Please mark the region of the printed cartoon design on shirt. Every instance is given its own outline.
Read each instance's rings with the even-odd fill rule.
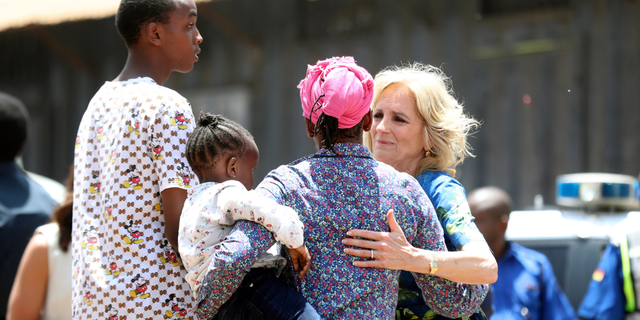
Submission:
[[[142,188],[142,180],[140,171],[136,168],[136,165],[130,165],[130,167],[129,168],[125,170],[125,175],[129,177],[123,182],[123,186],[126,188],[130,187],[135,190],[138,190]]]
[[[143,277],[139,274],[138,274],[133,278],[131,279],[131,283],[135,286],[134,290],[131,290],[130,293],[131,297],[136,298],[145,299],[149,297],[151,293],[147,292],[148,288],[147,283],[148,285],[148,280]]]
[[[89,306],[93,304],[93,302],[92,300],[94,296],[91,292],[91,287],[86,279],[83,284],[84,293],[83,302],[84,304]]]
[[[82,248],[85,249],[85,248],[91,250],[97,250],[99,249],[98,244],[98,239],[97,230],[94,226],[90,226],[84,231],[85,240],[82,241]]]
[[[107,318],[105,319],[112,320],[119,320],[118,314],[118,310],[114,308],[113,308],[112,304],[108,304],[105,308],[105,313],[107,314]]]
[[[140,230],[139,232],[139,228],[136,224],[135,226],[133,220],[130,220],[128,224],[123,227],[128,234],[124,236],[124,241],[128,244],[134,243],[137,244],[144,242],[144,239],[142,238],[143,234]]]
[[[109,194],[106,194],[103,202],[104,208],[105,206],[104,217],[106,219],[113,219],[113,207],[111,201],[111,196],[110,198]]]
[[[157,203],[152,207],[153,211],[160,211],[162,210],[162,206],[161,203]],[[159,192],[158,191],[155,195],[156,198],[160,198],[161,197],[161,193]]]
[[[93,173],[91,176],[94,182],[91,183],[89,189],[91,194],[100,194],[101,187],[101,183],[98,180],[99,176],[99,172],[97,171],[93,171]]]
[[[191,177],[188,171],[183,162],[182,162],[177,166],[176,183],[179,185],[186,188],[190,188]]]
[[[198,183],[184,157],[186,142],[195,123],[188,101],[171,89],[159,86],[149,77],[117,82],[106,82],[90,102],[79,126],[74,151],[74,201],[74,216],[71,248],[74,279],[72,313],[75,319],[162,319],[169,308],[165,301],[171,293],[187,312],[185,316],[179,316],[179,312],[174,312],[171,319],[192,318],[196,305],[192,291],[184,278],[187,273],[181,263],[176,264],[166,257],[162,264],[159,256],[168,257],[160,245],[166,239],[160,190],[171,188],[187,188],[176,183],[176,178],[185,174],[192,179],[188,184],[192,188]],[[186,130],[170,123],[177,113],[183,113]],[[182,172],[176,171],[179,164]],[[173,251],[177,261],[177,251]]]
[[[113,163],[115,163],[116,159],[116,154],[117,156],[116,150],[114,146],[116,141],[115,138],[114,138],[110,144],[110,147],[111,151],[108,157],[108,162]]]
[[[139,120],[139,110],[137,110],[131,113],[131,123],[128,128],[129,132],[131,133],[135,133],[136,135],[140,135],[140,126],[141,124]]]
[[[179,129],[183,129],[183,130],[187,128],[186,122],[186,118],[184,114],[180,112],[176,112],[175,117],[171,118],[170,121],[170,122],[172,126],[176,126],[177,125]]]
[[[164,252],[159,254],[160,258],[161,263],[170,263],[174,266],[177,266],[181,263],[177,260],[177,256],[176,253],[172,250],[168,240],[165,239],[163,243],[160,244],[160,248],[162,248]]]
[[[154,160],[161,160],[163,157],[162,153],[163,149],[163,148],[159,143],[159,139],[156,135],[155,137],[153,134],[151,136],[149,150],[150,157]]]
[[[121,272],[118,266],[118,260],[113,257],[113,255],[109,255],[108,258],[108,264],[105,270],[105,274],[108,275],[118,276]]]
[[[95,124],[96,128],[95,127],[96,132],[96,136],[97,140],[101,140],[104,136],[104,129],[103,122],[103,118],[100,114],[95,120]]]
[[[169,304],[170,309],[166,311],[166,318],[171,318],[175,316],[176,317],[180,319],[191,319],[189,318],[182,318],[180,317],[185,317],[187,314],[187,310],[186,310],[181,302],[179,302],[175,295],[176,294],[170,294],[168,299],[165,300],[165,303]]]

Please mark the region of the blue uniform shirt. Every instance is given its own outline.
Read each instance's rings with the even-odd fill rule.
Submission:
[[[578,312],[579,316],[587,319],[600,320],[621,320],[625,318],[625,306],[626,300],[623,290],[623,276],[621,262],[621,252],[619,246],[610,244],[606,248],[600,261],[593,275],[586,294],[579,308]]]
[[[0,162],[0,287],[0,318],[4,318],[10,293],[24,249],[38,226],[47,223],[50,219],[50,214],[56,204],[44,188],[28,177],[15,161]]]
[[[492,285],[494,304],[494,313],[490,320],[515,319],[549,320],[556,319],[577,319],[574,311],[566,296],[561,290],[558,284],[551,265],[546,256],[539,252],[521,246],[516,243],[509,242],[503,256],[498,262],[498,281]]]

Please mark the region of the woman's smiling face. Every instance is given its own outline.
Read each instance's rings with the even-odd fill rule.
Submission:
[[[371,129],[372,147],[372,153],[376,159],[393,166],[396,170],[414,175],[420,161],[425,157],[426,145],[424,135],[425,125],[422,117],[418,112],[413,94],[403,85],[393,84],[383,90],[373,110],[373,124]]]

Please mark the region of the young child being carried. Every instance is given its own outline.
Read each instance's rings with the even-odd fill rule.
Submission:
[[[201,183],[189,190],[180,220],[178,240],[180,256],[188,272],[186,279],[193,291],[198,305],[209,296],[206,284],[213,279],[206,278],[210,268],[215,268],[215,254],[221,255],[220,244],[230,232],[236,220],[242,219],[259,223],[273,233],[276,240],[288,248],[295,270],[301,278],[309,269],[311,265],[309,252],[304,245],[303,225],[295,211],[288,207],[279,205],[270,199],[258,195],[253,192],[254,178],[253,171],[257,165],[259,152],[251,134],[237,123],[220,116],[206,113],[200,115],[196,126],[186,145],[186,159]],[[318,315],[304,297],[278,277],[287,260],[278,253],[279,246],[275,245],[254,264],[237,290],[229,295],[227,302],[218,310],[198,310],[199,319],[319,319]],[[227,248],[224,252],[233,253],[233,248]]]

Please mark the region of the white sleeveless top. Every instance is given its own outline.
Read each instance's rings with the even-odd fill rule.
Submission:
[[[47,290],[42,312],[42,320],[68,320],[72,318],[71,308],[72,300],[71,296],[72,292],[72,271],[70,245],[68,251],[64,252],[59,246],[58,242],[59,236],[59,227],[57,223],[49,223],[36,229],[35,234],[39,233],[45,236],[48,246],[48,279]]]

